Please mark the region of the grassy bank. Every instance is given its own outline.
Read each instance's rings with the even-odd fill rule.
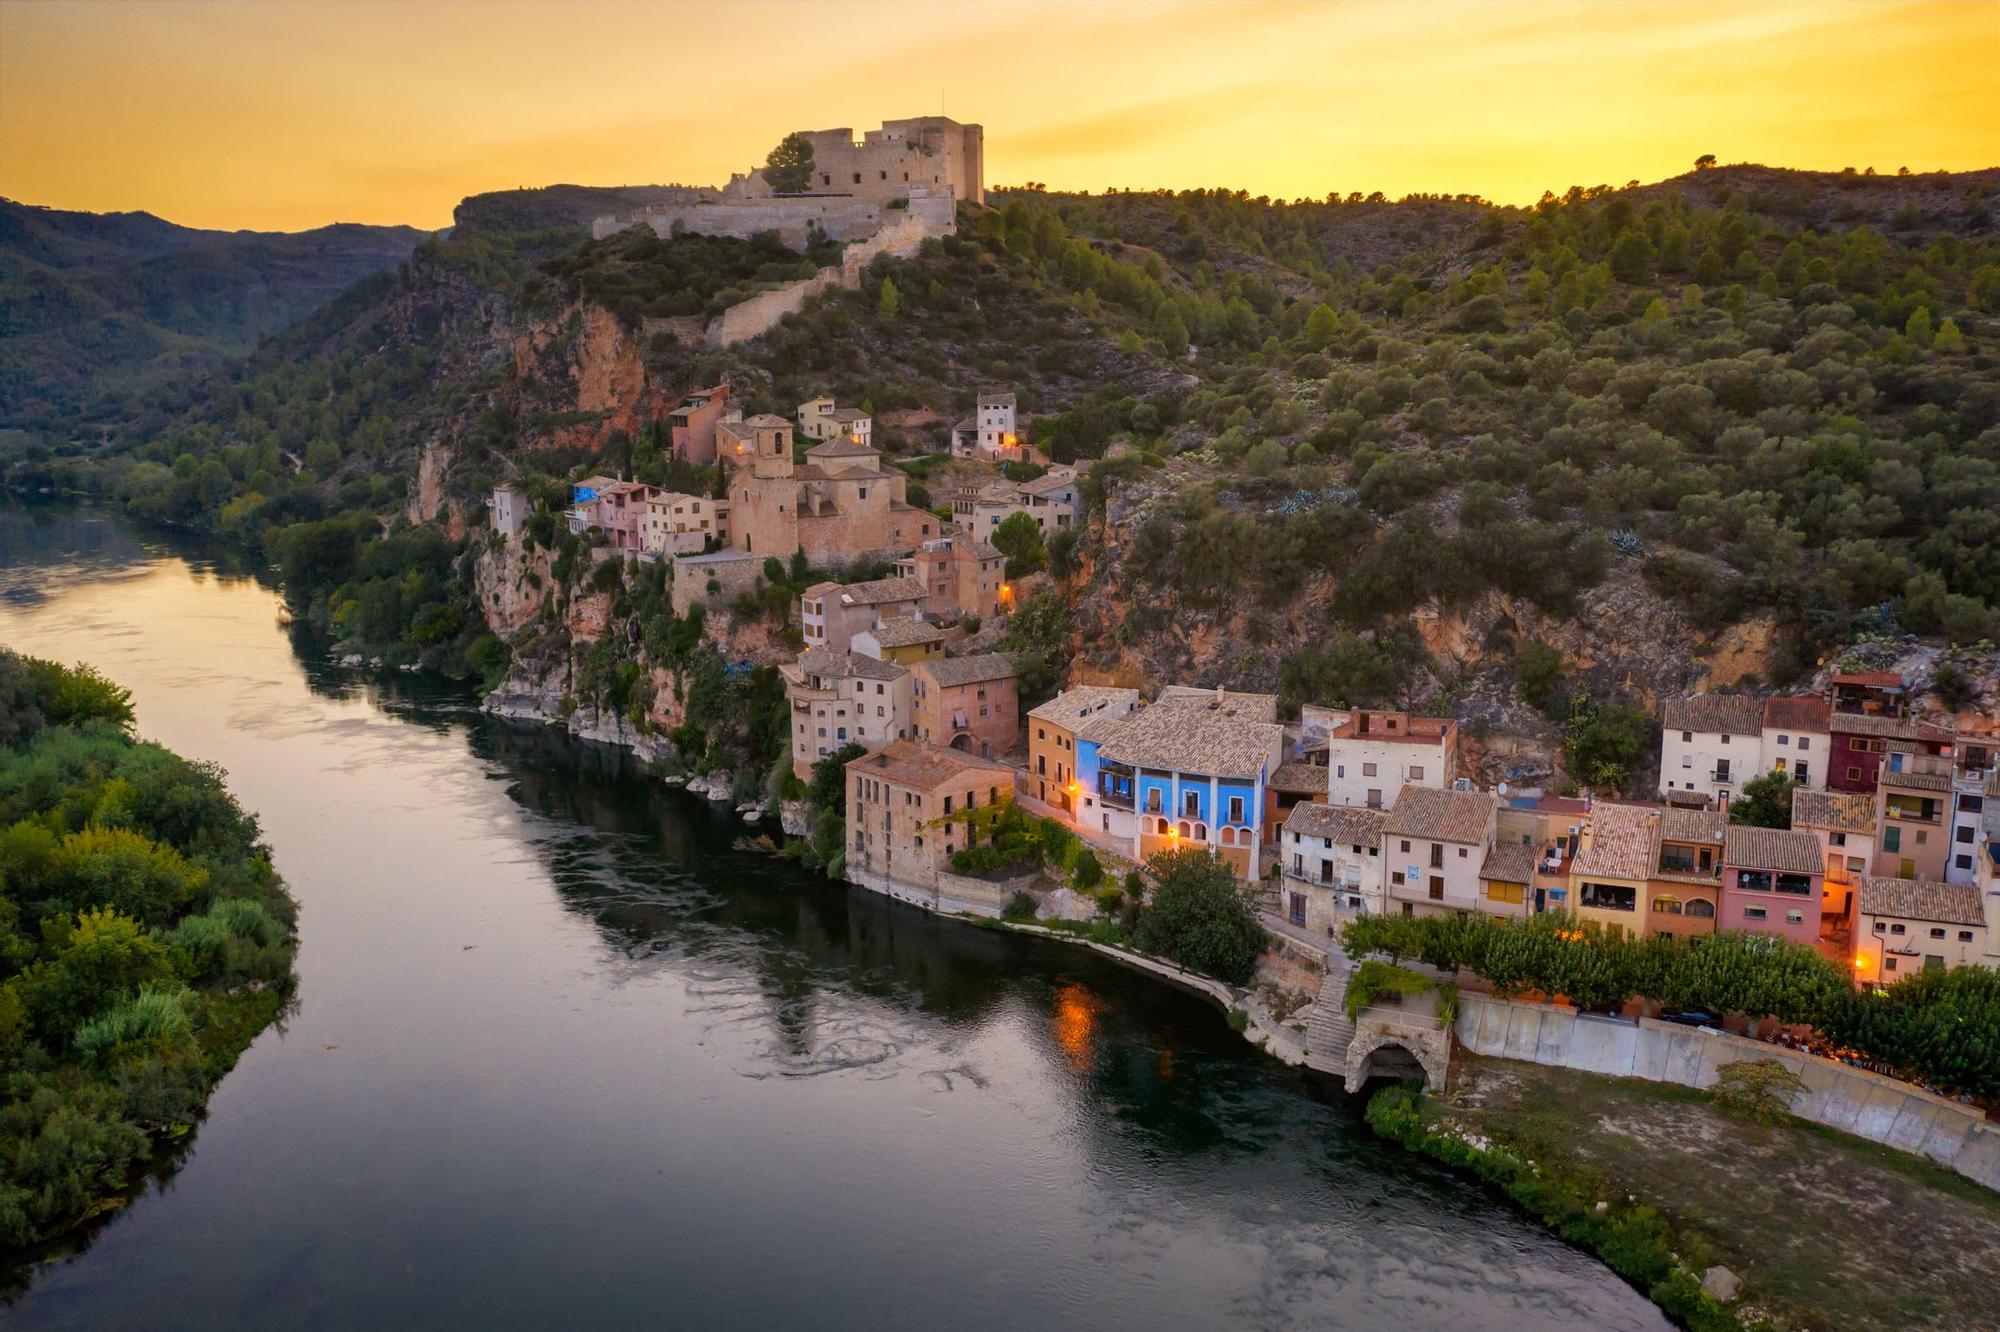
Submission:
[[[1398,1088],[1376,1094],[1367,1114],[1379,1134],[1486,1178],[1570,1240],[1592,1250],[1685,1326],[1703,1330],[1766,1326],[1807,1329],[1969,1328],[1991,1324],[1993,1291],[2000,1287],[2000,1196],[1917,1157],[1792,1118],[1764,1124],[1727,1115],[1701,1090],[1464,1056],[1454,1064],[1456,1087],[1443,1101]],[[1726,1307],[1699,1291],[1700,1274],[1713,1264],[1727,1267],[1744,1282],[1739,1299]]]

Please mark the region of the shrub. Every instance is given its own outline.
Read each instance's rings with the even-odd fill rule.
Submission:
[[[1248,980],[1266,941],[1251,901],[1250,890],[1239,884],[1227,863],[1210,851],[1191,848],[1157,854],[1147,862],[1156,882],[1151,903],[1140,921],[1137,937],[1139,948],[1171,959],[1192,970],[1239,985]]]
[[[1784,1064],[1775,1058],[1734,1061],[1721,1067],[1710,1091],[1711,1098],[1728,1112],[1741,1118],[1767,1123],[1778,1122],[1787,1116],[1800,1095],[1807,1091],[1804,1082]]]
[[[1025,891],[1017,891],[1011,895],[1003,907],[1002,918],[1011,921],[1031,921],[1036,917],[1037,906],[1033,897]]]
[[[1408,968],[1372,959],[1362,961],[1349,979],[1345,999],[1345,1011],[1351,1019],[1386,995],[1400,997],[1423,993],[1433,988],[1433,982],[1427,977]]]

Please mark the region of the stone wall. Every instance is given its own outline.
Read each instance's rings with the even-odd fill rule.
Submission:
[[[745,591],[754,591],[761,580],[763,557],[728,550],[708,556],[678,556],[673,560],[672,603],[676,615],[684,617],[696,602],[712,599],[728,600]],[[707,585],[712,580],[718,584],[718,590],[710,592]]]
[[[938,886],[935,893],[888,876],[856,867],[850,863],[845,872],[848,881],[903,902],[933,911],[960,912],[999,918],[1006,904],[1016,892],[1025,891],[1036,880],[1032,873],[1005,880],[989,880],[958,875],[946,870],[938,871]]]
[[[1724,1033],[1644,1019],[1637,1022],[1581,1014],[1565,1008],[1516,1002],[1467,993],[1461,996],[1457,1038],[1474,1053],[1584,1071],[1706,1088],[1714,1083],[1721,1066],[1742,1060],[1777,1059],[1801,1078],[1806,1088],[1793,1114],[1895,1148],[1927,1156],[1988,1187],[2000,1189],[2000,1130],[1974,1109],[1895,1080],[1834,1061]]]

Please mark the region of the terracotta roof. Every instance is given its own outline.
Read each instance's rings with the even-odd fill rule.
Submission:
[[[1286,762],[1279,765],[1270,776],[1268,784],[1274,790],[1289,794],[1325,794],[1329,789],[1329,769],[1323,765],[1300,762]]]
[[[794,664],[802,676],[820,676],[837,679],[858,678],[887,681],[903,678],[907,673],[906,667],[852,652],[823,649],[810,649],[800,655]]]
[[[846,766],[849,771],[858,770],[897,784],[928,791],[962,778],[969,773],[978,773],[980,780],[988,780],[991,775],[1013,773],[1007,764],[967,753],[910,740],[895,740],[879,749],[852,760]],[[1011,779],[1006,785],[1007,794],[1012,797]]]
[[[1495,845],[1488,853],[1480,871],[1480,879],[1489,881],[1525,885],[1533,883],[1537,858],[1536,848],[1528,843],[1513,842]]]
[[[919,601],[927,594],[921,581],[909,578],[893,577],[838,586],[840,598],[845,605],[869,606],[901,601]]]
[[[1765,699],[1762,726],[1772,729],[1824,733],[1828,731],[1829,706],[1825,699],[1814,697],[1779,696]]]
[[[878,457],[878,450],[866,444],[861,443],[844,434],[807,449],[807,457],[832,458],[857,457]]]
[[[988,390],[977,393],[977,405],[982,407],[987,406],[1013,406],[1016,402],[1016,393],[1011,390]]]
[[[826,419],[846,423],[871,420],[867,413],[855,408],[842,408],[836,407],[822,414]]]
[[[1900,672],[1892,671],[1865,671],[1867,672],[1837,673],[1831,677],[1834,684],[1847,684],[1878,688],[1901,689],[1904,685],[1904,679]]]
[[[1661,813],[1659,827],[1659,840],[1679,843],[1721,845],[1724,840],[1727,823],[1726,814],[1720,810],[1670,808]]]
[[[1662,727],[1667,730],[1673,730],[1753,736],[1760,736],[1764,709],[1759,699],[1748,695],[1701,694],[1687,697],[1666,700],[1662,709]]]
[[[1201,700],[1208,703],[1219,703],[1227,715],[1253,721],[1275,722],[1277,717],[1277,695],[1171,684],[1162,687],[1155,702],[1185,699]]]
[[[1288,817],[1285,826],[1287,831],[1305,836],[1327,838],[1337,844],[1368,846],[1378,845],[1387,814],[1361,806],[1334,805],[1323,802],[1305,802],[1295,807]]]
[[[1953,732],[1924,723],[1877,715],[1834,712],[1829,715],[1829,730],[1835,734],[1853,734],[1874,737],[1929,741],[1942,744],[1952,742]]]
[[[1423,717],[1389,710],[1355,709],[1341,722],[1331,727],[1327,733],[1329,740],[1360,739],[1370,742],[1408,743],[1441,746],[1457,724],[1453,719]],[[1369,723],[1365,732],[1361,728],[1364,715]]]
[[[1092,685],[1078,685],[1066,690],[1030,711],[1029,717],[1072,731],[1089,718],[1103,715],[1123,715],[1137,706],[1138,690],[1134,688]]]
[[[1824,868],[1818,843],[1808,832],[1732,824],[1727,831],[1723,859],[1726,866],[1734,868],[1810,874],[1823,874]]]
[[[1878,785],[1894,786],[1901,789],[1934,792],[1949,792],[1953,786],[1950,775],[1939,773],[1907,772],[1894,772],[1885,767],[1878,772]]]
[[[1985,924],[1980,892],[1976,885],[1872,876],[1863,876],[1860,883],[1859,913],[1959,925],[1980,926]]]
[[[990,653],[942,659],[916,663],[916,669],[925,674],[939,687],[953,687],[980,682],[1011,678],[1018,674],[1012,655],[1003,653]]]
[[[1059,490],[1068,488],[1076,484],[1076,477],[1072,469],[1056,468],[1041,477],[1021,484],[1020,490],[1027,494],[1043,495]]]
[[[1116,733],[1100,742],[1104,758],[1149,769],[1227,777],[1256,779],[1274,767],[1283,741],[1283,727],[1257,718],[1256,708],[1217,706],[1211,690],[1163,695],[1151,705],[1123,721]]]
[[[768,413],[762,413],[749,417],[740,424],[752,427],[783,427],[789,429],[793,423],[783,417]]]
[[[1464,843],[1481,842],[1496,805],[1496,798],[1488,792],[1448,790],[1404,785],[1384,824],[1385,834]]]
[[[1792,822],[1795,828],[1803,826],[1847,833],[1871,834],[1876,830],[1873,798],[1867,794],[1795,789],[1792,798]]]
[[[1657,864],[1656,835],[1663,812],[1642,806],[1599,803],[1591,814],[1588,842],[1584,850],[1576,855],[1571,866],[1571,874],[1632,880],[1646,879]]]
[[[884,648],[900,647],[944,640],[945,634],[941,629],[917,617],[904,616],[884,620],[865,632]]]

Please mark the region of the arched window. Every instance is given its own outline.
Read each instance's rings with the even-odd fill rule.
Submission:
[[[1225,826],[1220,833],[1220,844],[1224,846],[1235,846],[1235,833],[1233,829]]]
[[[1197,840],[1204,841],[1208,840],[1208,829],[1205,823],[1200,822],[1196,822],[1194,826],[1194,836]]]
[[[1189,823],[1185,819],[1178,824],[1179,835],[1184,839],[1190,837],[1191,833],[1191,828]]]
[[[1658,896],[1653,899],[1652,908],[1653,912],[1678,915],[1682,913],[1683,907],[1681,901],[1677,898],[1669,896]]]
[[[1712,918],[1715,914],[1715,907],[1713,903],[1703,899],[1692,899],[1685,905],[1685,915],[1692,917],[1705,918]]]

